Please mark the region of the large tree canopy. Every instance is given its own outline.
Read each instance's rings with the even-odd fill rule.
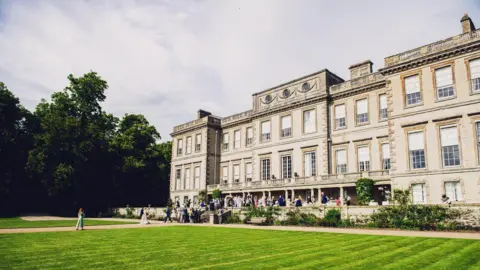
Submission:
[[[42,100],[33,114],[29,113],[3,84],[0,84],[0,110],[1,114],[0,133],[0,156],[17,155],[23,158],[17,164],[16,170],[0,170],[1,181],[0,192],[5,194],[12,191],[13,175],[18,175],[18,182],[26,181],[38,191],[39,198],[48,204],[48,210],[63,213],[74,213],[74,208],[83,207],[92,212],[103,211],[109,207],[118,206],[126,204],[135,205],[145,204],[160,205],[165,203],[168,196],[168,183],[170,167],[171,143],[158,144],[159,134],[143,115],[127,115],[120,121],[114,116],[103,111],[101,104],[106,98],[107,82],[94,72],[90,72],[81,77],[68,76],[69,84],[63,91],[54,93],[51,97],[51,101]],[[18,143],[23,147],[17,148]]]

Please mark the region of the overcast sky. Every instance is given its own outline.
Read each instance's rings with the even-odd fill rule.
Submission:
[[[195,119],[197,110],[201,108],[221,117],[251,109],[251,94],[307,74],[326,68],[348,80],[348,66],[367,59],[373,60],[375,70],[382,67],[384,57],[461,33],[460,19],[466,11],[480,28],[480,2],[476,0],[406,0],[402,1],[372,0],[357,1],[283,0],[243,0],[239,1],[219,0],[212,1],[194,0],[189,1],[171,0],[0,0],[0,78],[28,109],[33,110],[41,98],[49,98],[53,92],[62,90],[66,86],[68,73],[79,76],[91,70],[98,72],[110,85],[104,109],[121,118],[125,113],[142,113],[158,129],[164,139],[169,139],[173,126]]]

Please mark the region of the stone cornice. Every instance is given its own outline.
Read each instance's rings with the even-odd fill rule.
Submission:
[[[427,65],[432,63],[464,54],[480,49],[480,41],[474,41],[474,42],[456,47],[443,51],[421,57],[405,62],[383,68],[379,70],[383,75],[392,75],[396,73],[419,67]]]
[[[221,126],[218,124],[209,123],[205,123],[200,125],[190,127],[176,132],[171,133],[170,136],[173,138],[175,136],[181,135],[187,133],[197,130],[207,127],[214,128],[218,128]]]
[[[457,115],[455,116],[447,117],[435,119],[432,120],[432,122],[438,122],[451,120],[455,119],[462,118],[462,115]]]
[[[256,119],[275,114],[287,111],[298,108],[318,102],[325,101],[327,100],[327,95],[321,95],[307,100],[299,101],[294,102],[277,108],[273,108],[269,110],[253,113],[250,117],[241,119],[237,121],[228,123],[220,126],[223,129],[230,128],[238,126],[247,123],[249,123]]]

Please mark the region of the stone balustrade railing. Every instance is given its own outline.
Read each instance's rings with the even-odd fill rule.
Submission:
[[[348,91],[355,88],[370,84],[384,80],[384,76],[382,74],[378,73],[373,73],[358,78],[341,83],[330,87],[330,93],[332,94],[336,94]]]
[[[467,44],[476,41],[480,40],[480,31],[478,30],[472,32],[459,35],[443,40],[433,43],[414,49],[398,54],[390,56],[385,58],[385,68],[387,68],[399,64],[407,62],[412,60],[443,51],[459,46]]]
[[[370,178],[377,181],[389,179],[389,170],[383,170],[381,171],[371,171],[340,174],[306,177],[301,177],[281,179],[272,179],[261,181],[238,182],[234,183],[228,183],[216,185],[209,185],[206,190],[210,192],[215,189],[226,190],[230,191],[247,189],[266,188],[291,187],[306,185],[338,184],[349,183],[355,183],[360,178]]]
[[[225,117],[221,119],[221,124],[226,124],[235,121],[244,119],[250,117],[252,114],[252,110],[248,110],[250,111],[247,111],[239,113],[226,117]]]
[[[174,127],[174,132],[176,132],[192,127],[203,124],[208,123],[220,124],[221,122],[222,121],[218,118],[214,117],[206,117],[199,119],[188,122],[184,124],[180,125]]]

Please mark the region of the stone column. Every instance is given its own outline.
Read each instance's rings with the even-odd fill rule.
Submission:
[[[271,199],[271,191],[269,189],[268,194],[268,195]]]
[[[344,201],[344,192],[343,187],[340,187],[340,198],[341,204],[343,207]]]
[[[295,197],[295,193],[294,189],[291,190],[292,196],[292,201],[294,201]]]
[[[321,203],[321,198],[322,200],[321,195],[321,188],[318,188],[318,201],[320,205]]]
[[[283,199],[287,200],[288,198],[288,190],[285,190],[285,198]]]
[[[311,192],[310,197],[312,200],[314,197],[314,190],[315,189],[311,188]]]
[[[262,191],[262,194],[264,198],[265,196],[265,191]]]

